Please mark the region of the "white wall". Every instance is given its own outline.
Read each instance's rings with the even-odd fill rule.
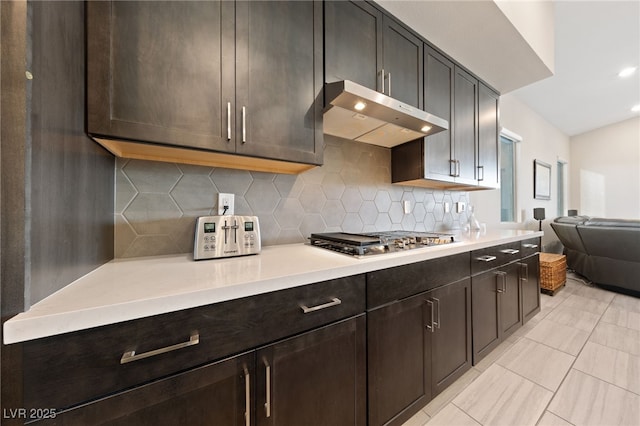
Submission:
[[[571,155],[570,182],[572,190],[570,194],[570,204],[576,207],[580,214],[599,217],[640,219],[640,117],[631,119],[572,137],[570,141]]]
[[[518,2],[511,0],[494,0],[495,3],[514,26],[535,53],[545,64],[552,72],[555,68],[555,6],[553,2],[538,1]]]
[[[568,161],[567,167],[571,172],[572,166],[570,155],[570,138],[549,123],[510,93],[500,97],[500,120],[502,127],[506,128],[522,137],[523,141],[516,146],[516,181],[517,193],[516,208],[518,213],[517,223],[502,224],[500,220],[500,190],[469,192],[470,204],[474,205],[476,210],[476,216],[480,222],[486,223],[490,227],[499,227],[537,229],[538,224],[533,218],[533,208],[540,207],[545,208],[547,220],[543,229],[545,233],[543,240],[543,245],[547,246],[557,239],[547,223],[556,216],[557,206],[557,160],[563,160]],[[551,200],[538,200],[533,198],[533,166],[535,158],[551,165]],[[569,182],[569,193],[571,193],[571,182]]]

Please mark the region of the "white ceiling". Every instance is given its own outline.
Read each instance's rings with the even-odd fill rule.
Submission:
[[[612,1],[557,0],[553,2],[556,25],[550,29],[539,22],[541,32],[555,31],[555,57],[551,64],[542,60],[513,26],[505,25],[507,20],[493,1],[413,1],[379,0],[379,4],[504,94],[512,93],[553,125],[569,136],[575,135],[640,115],[631,111],[631,107],[640,103],[640,0]],[[639,67],[634,76],[621,80],[616,74],[627,65]],[[509,9],[530,7],[532,1],[522,1],[522,5],[510,2]],[[551,67],[554,75],[549,77]]]
[[[640,1],[559,1],[555,3],[556,21],[555,76],[516,90],[514,94],[556,127],[568,135],[575,135],[640,115],[631,111],[632,106],[640,104]],[[617,75],[622,69],[631,66],[638,67],[635,74],[623,80]]]

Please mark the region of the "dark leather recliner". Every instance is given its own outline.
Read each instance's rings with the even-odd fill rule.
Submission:
[[[606,288],[640,297],[640,220],[593,218],[585,216],[557,217],[550,225],[563,245],[568,267],[589,280]]]

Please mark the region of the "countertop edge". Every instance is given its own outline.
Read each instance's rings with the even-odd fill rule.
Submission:
[[[162,256],[136,259],[116,259],[92,271],[35,305],[30,310],[17,315],[4,323],[3,338],[5,345],[32,340],[188,309],[329,280],[418,262],[542,236],[544,232],[536,231],[513,230],[499,232],[485,236],[462,234],[458,243],[359,259],[351,258],[341,254],[317,249],[304,244],[265,247],[259,260],[243,258],[225,259],[209,265],[221,266],[223,271],[244,268],[252,262],[260,265],[263,259],[272,261],[284,256],[311,250],[314,256],[322,257],[324,263],[316,268],[304,269],[264,274],[264,277],[230,280],[230,284],[217,287],[199,287],[157,296],[147,294],[137,298],[124,299],[117,303],[108,303],[91,306],[56,310],[51,308],[72,299],[77,295],[92,294],[87,288],[100,282],[102,275],[115,280],[112,275],[122,271],[142,269],[165,261],[174,262],[182,268],[189,265],[196,265],[203,261],[194,263],[189,255]],[[98,288],[102,293],[106,289]]]

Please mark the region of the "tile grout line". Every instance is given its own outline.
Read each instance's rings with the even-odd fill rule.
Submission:
[[[485,426],[482,422],[474,417],[469,413],[455,403],[454,399],[483,374],[493,365],[496,364],[508,371],[529,382],[536,386],[540,386],[541,388],[553,393],[552,397],[549,402],[549,404],[555,395],[555,392],[551,391],[543,386],[538,384],[502,365],[498,364],[498,360],[502,358],[516,343],[522,339],[526,338],[526,334],[520,337],[514,342],[512,342],[508,349],[505,350],[503,354],[491,363],[484,371],[480,370],[477,370],[480,374],[470,383],[463,389],[454,396],[448,404],[452,404],[453,405],[462,412],[469,417],[479,424]],[[545,317],[555,310],[562,302],[560,302],[557,306],[553,307],[550,312],[545,315]],[[541,415],[538,419],[536,423],[537,424],[542,416],[546,411],[547,405]],[[556,349],[549,346],[543,344],[543,345],[553,349]],[[438,411],[438,412],[445,408],[447,404]],[[431,418],[423,425],[427,425]],[[471,367],[475,369],[475,366]],[[532,339],[527,339],[532,341]],[[560,351],[564,353],[566,352]]]
[[[549,410],[549,407],[562,387],[566,380],[568,376],[583,350],[585,346],[591,337],[595,329],[596,329],[602,318],[602,317],[607,310],[611,304],[613,297],[607,304],[607,306],[600,315],[596,324],[591,331],[571,364],[557,388],[552,397],[547,404],[541,415],[536,423],[536,426],[547,411],[569,423],[573,425],[573,423],[554,412]],[[574,278],[567,278],[576,281],[578,281]],[[586,286],[588,285],[584,282],[581,284]],[[561,304],[565,302],[563,301]]]
[[[602,321],[603,316],[612,305],[616,295],[614,293],[614,297],[606,303],[604,310],[599,314],[587,311],[583,311],[578,308],[572,308],[583,312],[598,315],[598,320],[589,332],[569,325],[565,325],[575,330],[582,331],[588,333],[587,337],[576,355],[571,354],[557,348],[554,348],[544,343],[528,338],[527,335],[531,330],[521,336],[514,342],[510,346],[502,355],[495,360],[483,371],[477,370],[480,374],[462,389],[453,396],[448,403],[444,405],[432,416],[425,412],[429,420],[422,425],[427,425],[437,414],[449,404],[451,404],[476,422],[482,425],[482,423],[455,403],[454,399],[481,376],[491,365],[496,364],[523,379],[552,393],[552,396],[540,415],[535,424],[539,424],[546,411],[570,424],[575,425],[561,416],[549,410],[549,407],[555,398],[558,392],[566,380],[571,370],[575,370],[581,373],[632,394],[637,395],[637,393],[629,390],[580,370],[573,368],[576,362],[598,326]],[[512,370],[497,363],[518,341],[524,338],[533,342],[573,357],[571,364],[557,388],[556,391],[552,391],[544,386],[540,385]],[[583,280],[577,278],[570,277],[566,278],[576,283],[584,289],[584,287],[598,289],[611,294],[611,290],[602,289]],[[566,301],[569,297],[575,294],[572,290],[570,294],[550,310],[540,321],[544,319],[553,312]],[[548,320],[560,325],[564,325],[552,320]],[[625,326],[623,328],[634,330]],[[595,298],[588,299],[599,300]],[[621,308],[619,310],[627,310]],[[605,345],[600,345],[603,346],[610,348]],[[585,297],[579,295],[576,296]]]
[[[510,369],[509,368],[498,363],[499,360],[504,357],[507,352],[512,349],[513,346],[522,339],[526,339],[533,342],[541,344],[551,349],[554,349],[559,351],[565,353],[565,352],[541,343],[527,338],[525,333],[525,335],[521,336],[506,349],[502,355],[495,360],[483,371],[478,370],[480,374],[474,381],[487,371],[491,366],[495,364],[509,372],[530,383],[533,385],[541,388],[552,393],[552,396],[549,402],[549,404],[555,395],[555,392],[533,381]],[[454,402],[455,397],[449,402],[465,414],[481,425],[483,425],[483,423],[459,406]],[[538,419],[536,423],[537,424],[546,411],[547,405],[541,415]],[[557,308],[562,302],[557,306],[551,309],[547,316]],[[460,394],[464,389],[457,393]],[[558,388],[561,386],[559,384]]]

